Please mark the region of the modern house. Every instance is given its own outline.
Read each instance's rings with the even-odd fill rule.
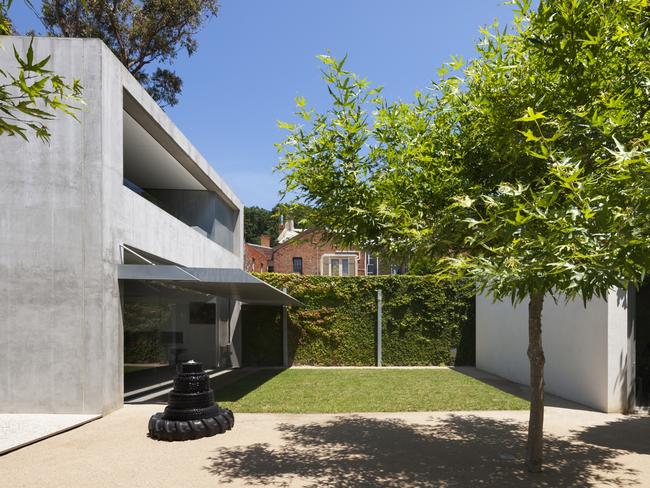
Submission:
[[[243,272],[243,207],[241,201],[102,41],[91,39],[36,38],[33,45],[37,59],[52,55],[48,68],[70,80],[79,79],[85,90],[78,122],[63,114],[48,124],[52,134],[50,144],[2,136],[0,146],[0,413],[107,413],[121,406],[133,383],[133,388],[168,381],[177,362],[195,358],[211,369],[238,365],[241,358],[239,312],[242,303],[293,305],[295,299]],[[2,44],[26,52],[31,38],[5,37]],[[16,70],[16,64],[10,48],[0,53],[0,70]]]
[[[545,370],[545,391],[605,412],[626,412],[638,407],[650,407],[650,283],[637,290],[611,290],[606,299],[594,299],[585,304],[579,299],[566,303],[560,298],[557,302],[550,296],[545,297],[542,319],[543,338],[546,361]],[[514,307],[508,302],[494,302],[490,297],[478,296],[476,303],[476,367],[522,384],[529,384],[529,364],[526,351],[528,342],[527,303]]]

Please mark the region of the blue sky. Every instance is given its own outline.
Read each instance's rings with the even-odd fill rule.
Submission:
[[[439,66],[453,54],[472,58],[479,26],[491,23],[495,18],[508,23],[512,17],[510,6],[503,6],[503,0],[329,0],[221,0],[221,14],[206,26],[199,36],[199,51],[190,58],[182,54],[173,67],[185,81],[180,103],[166,110],[178,126],[229,184],[246,204],[271,208],[278,200],[281,175],[272,171],[278,159],[274,144],[282,139],[284,133],[276,127],[277,119],[291,121],[296,95],[304,96],[311,105],[323,108],[328,99],[325,85],[320,78],[320,63],[315,56],[328,51],[338,57],[349,54],[348,67],[373,82],[384,86],[384,94],[391,99],[410,99],[415,90],[424,88],[434,77]],[[15,0],[10,13],[18,31],[42,30],[37,20],[20,0]]]

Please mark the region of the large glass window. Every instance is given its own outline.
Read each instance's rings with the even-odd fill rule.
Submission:
[[[124,346],[124,388],[127,401],[136,393],[141,395],[157,385],[171,381],[175,373],[177,364],[191,359],[201,362],[206,369],[217,369],[222,361],[221,353],[228,340],[228,323],[229,311],[228,300],[159,283],[131,280],[122,282]]]

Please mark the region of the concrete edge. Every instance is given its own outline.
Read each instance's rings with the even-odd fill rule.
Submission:
[[[18,445],[10,447],[0,452],[0,457],[4,455],[22,448],[36,443],[51,437],[73,430],[86,424],[94,421],[99,419],[103,417],[103,415],[99,414],[85,420],[74,424],[43,435],[39,437],[26,441]]]

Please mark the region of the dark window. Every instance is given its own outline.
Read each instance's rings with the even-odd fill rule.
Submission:
[[[303,274],[303,265],[302,258],[300,257],[294,257],[293,260],[293,273]]]
[[[377,265],[377,256],[367,255],[367,275],[376,275],[378,274]]]
[[[216,324],[216,306],[214,303],[192,302],[189,305],[189,323],[194,324]]]

